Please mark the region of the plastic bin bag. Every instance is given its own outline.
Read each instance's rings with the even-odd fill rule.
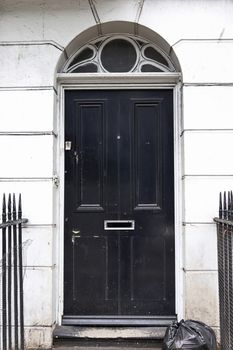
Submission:
[[[216,342],[216,337],[214,331],[208,326],[200,321],[188,320],[186,321],[182,320],[179,322],[173,322],[171,326],[168,327],[166,331],[165,336],[163,343],[163,350],[216,350],[217,347]]]

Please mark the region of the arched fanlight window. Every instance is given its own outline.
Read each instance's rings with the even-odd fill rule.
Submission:
[[[66,63],[62,71],[66,73],[118,73],[141,72],[174,72],[175,69],[168,55],[157,46],[141,38],[128,35],[128,36],[113,35],[111,36],[103,36],[88,43],[72,55]]]

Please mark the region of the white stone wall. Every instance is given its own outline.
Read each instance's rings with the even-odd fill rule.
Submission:
[[[42,1],[32,0],[2,0],[0,6],[0,148],[2,166],[0,173],[0,193],[9,191],[22,192],[24,216],[29,218],[29,225],[24,234],[25,246],[25,321],[28,347],[50,347],[52,325],[57,319],[57,285],[53,283],[57,278],[56,272],[60,260],[57,254],[57,226],[59,222],[54,214],[57,188],[53,185],[52,177],[57,173],[55,152],[57,140],[56,135],[57,131],[56,96],[56,65],[61,54],[70,41],[83,31],[96,24],[111,21],[135,21],[153,30],[163,37],[174,50],[180,62],[183,75],[182,135],[181,140],[183,147],[183,169],[182,180],[184,191],[183,238],[184,244],[185,298],[185,316],[202,320],[217,330],[219,325],[218,310],[216,242],[216,233],[212,218],[217,215],[218,191],[233,188],[233,163],[229,162],[233,141],[233,2],[229,0],[193,0],[188,1],[174,0],[126,0],[94,0],[97,17],[94,16],[87,0],[49,0]]]

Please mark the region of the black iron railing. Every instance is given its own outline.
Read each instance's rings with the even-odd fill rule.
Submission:
[[[233,253],[233,192],[228,192],[220,193],[219,206],[219,218],[215,218],[214,220],[217,224],[218,257],[219,292],[220,310],[220,329],[222,350],[233,350],[233,275],[232,277],[233,269],[233,261],[232,257]]]
[[[22,219],[22,214],[21,195],[19,195],[18,206],[16,209],[16,199],[14,193],[12,197],[10,193],[6,204],[5,194],[3,195],[2,212],[2,222],[0,225],[1,233],[0,231],[2,249],[1,258],[1,287],[2,291],[1,302],[2,313],[1,332],[1,338],[0,345],[2,350],[24,350],[24,316],[23,293],[23,272],[22,249],[22,224],[27,222],[27,219]]]

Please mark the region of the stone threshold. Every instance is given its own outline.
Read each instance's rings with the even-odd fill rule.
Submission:
[[[100,349],[107,350],[143,350],[147,349],[154,350],[158,350],[162,349],[162,345],[161,341],[157,340],[131,340],[109,339],[101,340],[94,339],[90,340],[62,340],[54,342],[53,350],[96,350]]]

